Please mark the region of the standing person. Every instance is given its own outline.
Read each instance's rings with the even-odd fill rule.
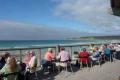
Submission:
[[[111,53],[110,58],[110,60],[113,61],[113,57],[116,57],[114,56],[115,52],[114,45],[113,44],[109,44],[109,46],[108,46],[110,50],[110,55]]]
[[[115,57],[117,57],[115,58],[120,60],[120,44],[116,44],[115,47],[116,53]]]
[[[5,64],[7,59],[10,55],[10,53],[6,52],[2,55],[2,56],[0,60],[0,69],[2,69]]]
[[[111,52],[110,54],[110,48],[109,50],[108,45],[105,45],[104,54],[105,52],[105,57],[107,61],[110,61],[110,56]]]
[[[103,45],[101,45],[99,51],[102,58],[102,61],[105,61],[105,46]]]
[[[6,76],[2,79],[7,80],[18,80],[18,72],[20,71],[20,67],[17,65],[16,60],[14,57],[10,56],[11,57],[8,57],[5,65],[0,71],[2,74],[7,75],[9,76]],[[13,75],[13,73],[14,73],[14,74]],[[8,75],[9,74],[11,75]]]

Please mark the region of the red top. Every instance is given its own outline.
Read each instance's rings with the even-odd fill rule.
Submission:
[[[90,53],[86,52],[81,51],[79,54],[79,56],[80,60],[78,61],[82,62],[86,62],[87,61],[88,63],[89,59],[89,54]]]

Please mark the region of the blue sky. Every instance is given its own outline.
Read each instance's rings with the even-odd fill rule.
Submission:
[[[0,40],[9,39],[60,39],[68,37],[74,37],[94,35],[108,35],[113,34],[115,35],[120,33],[119,31],[120,29],[120,18],[108,14],[108,9],[110,8],[109,1],[110,0],[0,0],[0,32],[2,32],[0,35]],[[56,35],[53,34],[56,32]],[[41,32],[38,31],[40,30]],[[36,37],[34,36],[37,35]],[[27,35],[26,33],[27,31]]]

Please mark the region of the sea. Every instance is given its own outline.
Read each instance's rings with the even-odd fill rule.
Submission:
[[[0,53],[0,57],[5,52],[7,51],[2,51],[2,49],[7,49],[11,48],[10,49],[10,50],[6,52],[8,52],[12,55],[15,56],[18,61],[21,61],[28,50],[22,50],[21,53],[19,49],[17,50],[11,50],[11,49],[16,48],[29,48],[33,47],[31,48],[42,46],[46,45],[45,46],[57,45],[61,45],[61,44],[63,45],[68,44],[66,45],[71,44],[81,44],[86,43],[84,44],[91,43],[99,43],[108,42],[108,39],[107,41],[105,40],[0,40],[0,51],[1,49]],[[69,52],[71,55],[72,56],[74,52],[77,52],[75,51],[79,52],[82,48],[87,48],[85,49],[89,50],[89,47],[87,46],[78,46],[76,47],[72,47],[72,49],[69,47],[65,47],[65,50]],[[42,59],[43,58],[45,53],[47,50],[47,48],[42,48],[41,50],[39,49],[34,49],[35,52],[38,57],[38,59]],[[55,48],[53,51],[54,51],[55,55],[59,54],[55,52]]]
[[[53,45],[66,44],[74,44],[79,43],[77,44],[82,43],[86,43],[93,42],[97,42],[99,41],[91,40],[0,40],[0,48],[20,48],[24,47],[22,48],[27,47],[31,47],[45,45]]]

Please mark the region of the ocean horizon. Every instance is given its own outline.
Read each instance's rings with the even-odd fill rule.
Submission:
[[[12,48],[25,47],[31,47],[45,45],[53,45],[64,44],[68,44],[81,43],[94,42],[91,40],[0,40],[0,48]]]

